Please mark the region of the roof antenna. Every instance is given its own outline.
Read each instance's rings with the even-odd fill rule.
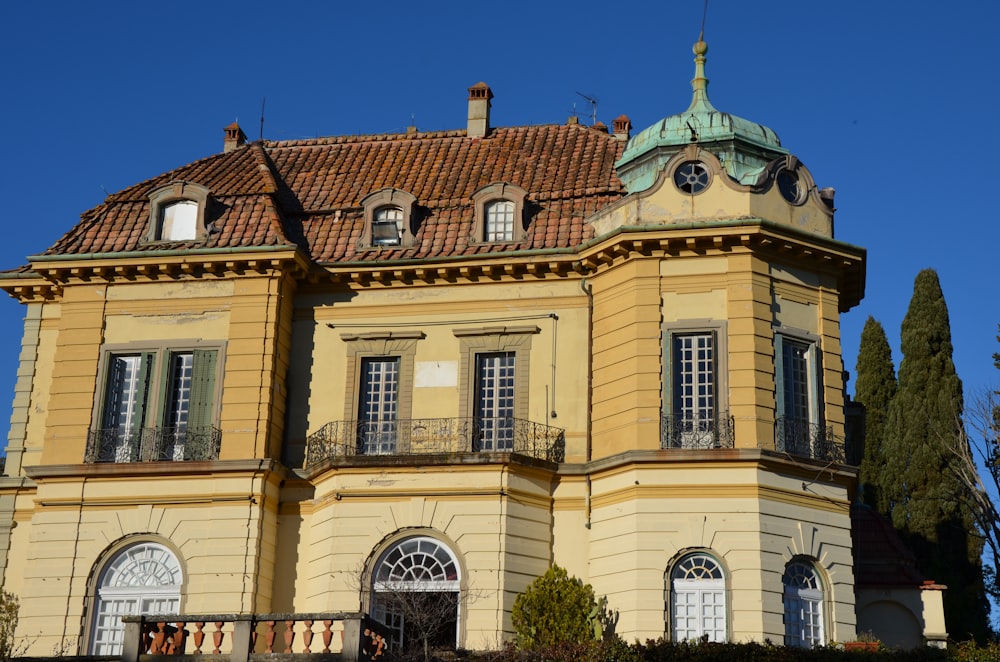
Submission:
[[[592,126],[596,124],[597,120],[597,110],[598,98],[590,96],[577,91],[576,93],[583,98],[589,103],[591,104],[592,110],[591,114]]]
[[[263,139],[264,117],[265,102],[266,104],[266,97],[262,97],[261,114],[260,118],[259,139],[261,142]]]
[[[707,17],[708,4],[708,0],[705,0],[704,5],[703,18],[701,26],[701,29],[699,37],[699,41],[704,41],[705,26]]]

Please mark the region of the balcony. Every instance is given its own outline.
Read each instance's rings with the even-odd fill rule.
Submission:
[[[690,414],[678,415],[665,415],[661,418],[660,437],[660,448],[665,449],[717,449],[734,447],[734,421],[726,410],[711,418],[694,418]]]
[[[124,662],[136,662],[147,656],[186,656],[203,657],[229,662],[287,660],[301,653],[304,659],[321,659],[344,662],[374,662],[385,658],[389,633],[385,626],[360,613],[322,613],[318,614],[169,615],[123,616],[124,634],[120,659]]]
[[[831,427],[815,424],[803,419],[788,417],[779,417],[775,422],[775,450],[797,456],[841,463],[846,461],[845,443],[843,439],[833,434]]]
[[[524,419],[463,417],[454,418],[407,419],[387,421],[373,421],[355,420],[329,422],[307,438],[305,467],[309,468],[325,460],[358,456],[411,456],[433,454],[474,453],[492,452],[520,454],[543,460],[563,462],[565,450],[564,430]]]
[[[211,426],[199,427],[166,427],[125,430],[114,428],[95,429],[89,432],[84,462],[89,463],[175,462],[180,461],[206,461],[218,459],[221,445],[221,430]]]

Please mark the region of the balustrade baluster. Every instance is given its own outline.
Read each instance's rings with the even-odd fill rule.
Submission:
[[[214,646],[213,654],[220,654],[220,649],[223,637],[223,630],[222,632],[223,622],[221,621],[217,621],[214,623],[216,628],[212,634]]]
[[[302,651],[304,653],[311,653],[311,642],[313,638],[313,634],[312,630],[313,620],[304,620],[303,623],[304,627],[303,634],[303,643],[304,647]]]
[[[321,634],[324,647],[322,653],[330,653],[330,646],[332,639],[333,632],[331,631],[333,620],[323,620],[324,628],[325,628]]]
[[[285,620],[286,629],[284,635],[285,648],[283,653],[292,653],[292,646],[295,634],[294,629],[295,620]]]
[[[203,630],[205,622],[193,622],[196,629],[193,635],[195,649],[194,654],[202,654],[202,646],[204,639],[204,634]]]
[[[276,634],[274,628],[277,621],[270,620],[265,622],[267,628],[264,634],[265,644],[265,653],[269,654],[273,654],[273,645]]]
[[[174,655],[183,653],[185,639],[187,633],[185,629],[186,623],[182,621],[179,621],[174,624],[176,629],[170,640],[168,654]]]
[[[150,654],[156,655],[165,653],[166,633],[166,622],[157,622],[155,625],[156,628],[155,633],[152,638],[152,644],[150,648]]]

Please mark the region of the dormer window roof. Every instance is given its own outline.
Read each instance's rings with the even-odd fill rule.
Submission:
[[[472,196],[475,210],[473,224],[469,239],[470,244],[483,243],[510,243],[524,241],[526,237],[524,214],[524,204],[527,194],[525,190],[515,185],[504,182],[498,182],[478,189]]]
[[[383,247],[392,247],[407,248],[414,245],[414,231],[413,222],[416,197],[405,191],[390,187],[386,187],[370,194],[362,199],[361,203],[364,208],[364,216],[365,226],[361,238],[356,245],[360,249]]]
[[[200,185],[188,182],[178,181],[157,189],[150,194],[150,213],[148,241],[202,241],[207,235],[205,219],[210,190]]]

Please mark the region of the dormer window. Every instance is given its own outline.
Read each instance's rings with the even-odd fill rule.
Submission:
[[[528,193],[523,189],[513,184],[502,182],[488,185],[475,192],[472,197],[475,208],[475,214],[469,238],[469,244],[484,243],[508,243],[524,241],[527,236],[524,219],[524,202]]]
[[[414,233],[413,222],[416,197],[403,190],[387,187],[366,196],[361,202],[364,208],[365,226],[361,237],[357,244],[358,249],[384,247],[408,248],[414,245]]]
[[[196,241],[203,240],[207,234],[205,218],[209,194],[208,188],[188,182],[173,182],[150,193],[150,216],[148,241]]]
[[[161,240],[189,240],[197,238],[196,232],[198,212],[198,203],[191,200],[181,200],[166,204],[161,208],[160,233]]]
[[[396,207],[383,207],[376,210],[372,225],[372,244],[380,246],[400,246],[403,227],[403,213],[401,209]]]
[[[486,222],[485,241],[489,242],[508,241],[513,241],[515,204],[509,200],[495,200],[486,204]]]

